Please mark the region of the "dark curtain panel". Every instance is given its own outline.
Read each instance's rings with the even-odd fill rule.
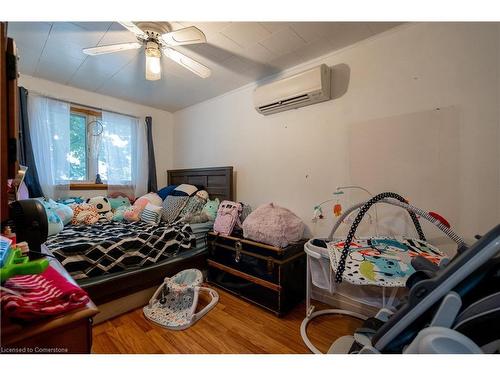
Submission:
[[[28,109],[28,91],[23,87],[19,87],[19,153],[18,158],[21,165],[28,167],[24,180],[29,192],[30,197],[42,197],[43,193],[39,182],[37,170],[34,158],[32,144],[29,130]]]
[[[148,192],[157,192],[157,184],[156,167],[154,149],[152,133],[152,117],[150,116],[145,117],[147,133],[148,151]]]

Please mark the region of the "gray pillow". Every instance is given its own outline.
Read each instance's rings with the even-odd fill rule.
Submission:
[[[191,197],[190,197],[187,203],[182,210],[180,214],[180,217],[184,217],[188,214],[193,214],[193,215],[197,214],[201,212],[206,202],[204,199],[196,195]]]
[[[170,223],[174,222],[187,202],[190,196],[175,196],[169,195],[163,202],[162,206],[163,206],[162,220],[166,222]]]

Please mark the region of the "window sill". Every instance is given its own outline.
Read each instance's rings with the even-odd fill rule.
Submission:
[[[70,183],[69,188],[71,190],[107,190],[108,186],[107,184],[84,183],[83,183]]]

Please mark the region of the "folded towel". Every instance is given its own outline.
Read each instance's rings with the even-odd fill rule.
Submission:
[[[7,280],[0,291],[0,302],[3,314],[9,317],[27,320],[35,320],[39,318],[57,315],[85,306],[89,302],[89,298],[86,292],[76,285],[71,283],[56,270],[49,266],[43,273],[34,275],[18,276],[13,277]]]

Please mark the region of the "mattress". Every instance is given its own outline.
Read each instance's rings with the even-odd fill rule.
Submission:
[[[200,223],[190,224],[193,234],[195,237],[196,245],[196,249],[201,250],[207,250],[208,248],[207,233],[213,229],[214,221],[209,221],[204,223]]]

